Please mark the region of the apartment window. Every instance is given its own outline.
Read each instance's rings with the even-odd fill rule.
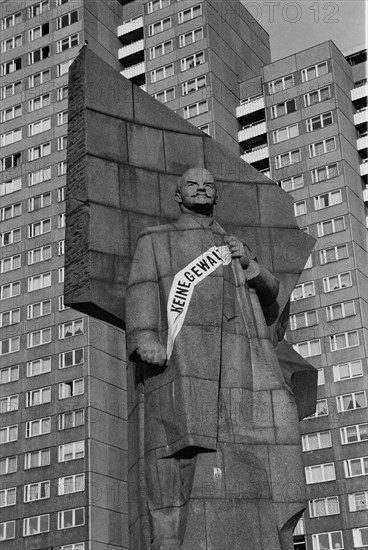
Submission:
[[[354,458],[356,459],[345,460],[344,463],[345,477],[348,478],[360,476],[368,474],[368,457]]]
[[[16,504],[16,489],[15,487],[13,488],[8,488],[0,491],[0,507],[4,507],[11,506]]]
[[[51,231],[51,218],[46,219],[42,220],[33,223],[28,226],[28,234],[29,238],[31,238],[47,233]]]
[[[364,441],[368,439],[368,424],[366,423],[361,424],[340,428],[341,445],[344,445]]]
[[[22,229],[18,228],[2,233],[0,233],[0,247],[6,246],[20,242],[21,238],[21,230]]]
[[[49,531],[50,514],[44,514],[42,515],[26,518],[23,521],[23,536],[29,536],[38,534]]]
[[[294,164],[301,161],[301,149],[297,149],[280,155],[275,156],[275,168],[278,169],[282,168],[286,166]]]
[[[27,318],[28,320],[40,317],[47,315],[51,313],[51,300],[45,300],[45,301],[34,303],[27,306]]]
[[[21,256],[19,255],[15,255],[2,259],[4,260],[0,260],[0,273],[5,273],[13,270],[18,269],[21,267]]]
[[[210,130],[209,124],[205,124],[205,125],[198,126],[198,130],[199,129],[203,132],[210,136],[211,135]]]
[[[367,392],[363,391],[356,392],[338,396],[336,397],[337,405],[337,412],[344,412],[368,407],[367,406],[366,393]]]
[[[46,434],[51,432],[51,417],[47,417],[35,420],[26,422],[26,430],[25,437],[28,438],[34,437]]]
[[[71,411],[59,414],[59,430],[69,429],[84,425],[84,409],[79,410]]]
[[[178,23],[181,24],[188,21],[193,19],[202,15],[202,6],[203,5],[199,4],[197,5],[192,7],[188,9],[182,11],[178,13]]]
[[[33,161],[51,154],[51,142],[49,142],[33,147],[28,150],[28,159],[29,161]]]
[[[43,119],[30,124],[29,125],[28,127],[29,131],[29,135],[30,137],[46,131],[51,129],[51,117],[50,117]]]
[[[65,175],[67,172],[67,163],[66,161],[62,161],[57,164],[57,175],[60,176]]]
[[[50,69],[47,69],[29,76],[28,79],[28,87],[31,88],[38,86],[51,80],[51,73]]]
[[[344,318],[346,317],[355,315],[355,307],[354,300],[345,302],[333,305],[326,307],[327,316],[327,320],[330,321]]]
[[[61,546],[58,546],[57,550],[85,550],[85,543],[83,542],[79,542],[81,543],[74,543]]]
[[[307,107],[312,105],[326,100],[331,98],[330,86],[326,86],[315,91],[310,92],[304,95],[304,103],[305,107]]]
[[[356,528],[352,530],[353,535],[354,547],[355,548],[367,547],[368,545],[368,527],[359,527],[361,528]]]
[[[317,385],[320,386],[325,384],[325,378],[324,369],[322,368],[318,368],[317,370],[318,374],[317,381]]]
[[[149,36],[153,36],[164,31],[169,29],[172,26],[171,17],[168,17],[164,19],[149,25]]]
[[[58,273],[58,283],[62,283],[64,282],[65,270],[64,268],[59,268]]]
[[[3,18],[1,21],[1,30],[5,30],[14,26],[18,24],[22,21],[22,15],[21,11],[11,15]]]
[[[287,76],[277,79],[273,81],[268,84],[269,90],[269,94],[273,94],[291,87],[294,86],[294,79],[293,75],[287,75]]]
[[[44,273],[31,277],[28,278],[28,292],[36,291],[37,290],[51,286],[51,272],[46,272],[48,273]]]
[[[325,139],[310,145],[309,146],[309,154],[310,158],[321,155],[334,150],[336,149],[336,144],[335,137]]]
[[[77,349],[61,353],[59,356],[59,368],[61,369],[83,364],[84,360],[84,349],[82,348]]]
[[[22,35],[18,35],[10,38],[1,42],[1,53],[4,53],[16,48],[22,45]]]
[[[18,425],[12,425],[0,429],[0,444],[2,444],[15,441],[18,439]]]
[[[42,449],[25,453],[25,462],[24,466],[25,470],[46,466],[50,465],[50,449]]]
[[[9,74],[11,74],[22,68],[22,59],[23,58],[19,57],[8,62],[1,64],[1,76],[5,76]]]
[[[4,458],[0,460],[0,475],[6,475],[11,473],[15,473],[17,470],[17,456],[10,456]]]
[[[190,105],[184,107],[184,119],[188,119],[197,116],[206,112],[208,112],[208,102],[207,100],[203,100]]]
[[[314,282],[312,281],[308,282],[297,285],[296,286],[291,296],[291,301],[295,301],[301,299],[307,298],[315,295],[315,291]]]
[[[9,121],[18,117],[22,115],[22,105],[20,104],[1,111],[1,122],[3,123]]]
[[[45,261],[51,258],[52,254],[52,249],[51,245],[45,245],[47,246],[40,247],[29,251],[28,254],[28,265],[30,265],[44,261]]]
[[[201,27],[196,29],[189,32],[183,34],[179,36],[179,47],[181,48],[196,42],[200,40],[204,37],[203,27]]]
[[[287,192],[293,191],[297,189],[302,188],[304,187],[304,183],[303,174],[293,176],[279,181],[278,183],[283,190]]]
[[[83,334],[84,330],[83,323],[83,319],[78,319],[80,320],[76,320],[59,325],[59,339],[62,339],[79,335]]]
[[[337,190],[333,191],[319,195],[314,198],[314,204],[315,210],[319,210],[342,203],[342,195],[341,188]]]
[[[63,399],[84,394],[84,378],[76,379],[67,382],[59,383],[59,399]]]
[[[316,410],[312,415],[308,417],[309,419],[316,418],[323,416],[327,416],[328,414],[328,404],[326,399],[321,399],[316,401]]]
[[[58,451],[58,462],[63,462],[77,459],[85,457],[85,442],[82,440],[78,441],[61,445],[59,446]]]
[[[65,61],[57,65],[57,76],[60,77],[68,73],[69,71],[70,66],[73,61],[73,59],[69,59],[71,60]]]
[[[3,134],[1,134],[1,138],[0,142],[2,147],[6,146],[19,141],[22,139],[22,129],[16,129]]]
[[[0,414],[17,411],[19,407],[19,396],[17,395],[11,395],[13,396],[8,396],[4,398],[0,399]]]
[[[327,448],[332,446],[331,436],[331,432],[328,430],[322,432],[318,432],[302,436],[302,446],[303,452],[316,450],[318,449]]]
[[[8,540],[16,538],[15,537],[15,520],[10,520],[12,521],[5,522],[1,522],[0,525],[0,541]]]
[[[205,55],[204,51],[191,55],[182,59],[181,60],[181,70],[182,72],[204,63],[205,63]]]
[[[322,265],[344,259],[348,258],[348,248],[346,243],[341,245],[337,245],[320,251],[320,260]]]
[[[51,166],[48,167],[39,169],[35,171],[28,174],[28,186],[31,186],[36,185],[45,181],[47,181],[51,179]]]
[[[46,499],[50,497],[50,482],[48,479],[47,481],[43,481],[36,483],[28,484],[24,486],[24,503],[40,500]]]
[[[68,111],[62,111],[64,112],[59,112],[57,116],[57,125],[60,126],[68,123]]]
[[[45,358],[38,359],[28,362],[27,365],[27,377],[31,377],[43,374],[51,371],[51,357],[47,357]]]
[[[173,42],[174,41],[170,40],[150,48],[149,53],[150,51],[150,59],[154,59],[158,57],[162,56],[173,51]]]
[[[78,508],[67,510],[65,510],[58,512],[58,524],[57,526],[58,530],[70,528],[80,526],[85,524],[85,518],[84,507],[80,507],[82,508]]]
[[[74,10],[57,18],[56,23],[56,29],[60,29],[64,28],[73,24],[79,20],[79,15],[78,10]]]
[[[294,203],[294,210],[295,216],[299,216],[307,213],[306,199],[301,201],[298,201]]]
[[[148,14],[149,14],[162,9],[170,5],[171,1],[172,0],[153,0],[147,3],[147,10]]]
[[[51,205],[51,192],[48,192],[31,198],[28,202],[28,211],[30,212],[38,210],[47,207]]]
[[[65,240],[62,240],[58,242],[58,256],[61,256],[65,254]]]
[[[352,378],[363,376],[363,369],[361,359],[356,361],[352,361],[333,366],[333,373],[334,381],[340,381]]]
[[[334,463],[327,463],[307,467],[305,467],[306,481],[307,484],[311,484],[334,480],[336,479],[335,468]]]
[[[303,312],[296,314],[290,316],[290,330],[295,330],[311,326],[318,324],[318,319],[317,310],[313,310],[309,311]]]
[[[33,5],[34,6],[29,7],[29,18],[32,18],[41,15],[41,14],[46,12],[49,8],[49,0],[45,0],[43,1],[38,3]]]
[[[84,491],[85,487],[85,473],[76,474],[59,478],[58,483],[58,496],[63,495],[75,493]]]
[[[62,136],[57,139],[57,150],[60,151],[66,149],[67,145],[67,136]]]
[[[64,305],[64,296],[62,295],[61,294],[58,298],[58,303],[59,311],[63,311],[69,309],[69,307]]]
[[[328,235],[339,232],[345,230],[345,222],[344,215],[333,219],[318,223],[317,226],[318,236],[320,237]]]
[[[44,23],[46,24],[40,25],[38,26],[33,28],[28,31],[29,42],[36,40],[50,33],[49,32],[50,24],[48,23]]]
[[[278,104],[271,107],[271,118],[274,119],[279,117],[296,111],[296,103],[295,99],[293,99]]]
[[[273,140],[274,144],[290,139],[299,135],[298,125],[297,123],[283,128],[278,129],[273,132]]]
[[[28,64],[31,65],[36,63],[49,57],[50,55],[50,46],[48,45],[33,51],[28,54]]]
[[[30,407],[39,405],[51,402],[51,386],[47,386],[49,387],[40,388],[26,392],[26,407]]]
[[[174,66],[173,64],[169,64],[167,65],[159,68],[152,71],[151,72],[151,83],[153,83],[161,80],[173,75],[174,73]]]
[[[68,98],[68,86],[64,86],[57,89],[57,101],[61,101]]]
[[[314,340],[307,341],[305,342],[297,343],[293,345],[294,349],[303,357],[308,357],[317,355],[321,354],[321,346],[319,338]]]
[[[312,177],[312,182],[314,183],[318,183],[325,180],[331,179],[338,176],[339,172],[338,171],[338,163],[334,163],[311,171]]]
[[[341,531],[334,531],[332,532],[328,532],[316,534],[312,535],[312,542],[313,550],[330,549],[336,549],[334,548],[343,549],[344,547],[343,537]]]
[[[21,203],[16,203],[0,209],[0,221],[4,221],[17,217],[21,215]]]
[[[42,329],[28,333],[27,336],[27,348],[37,347],[38,346],[46,344],[51,342],[51,327],[47,327],[49,328]]]
[[[13,337],[5,339],[1,341],[0,342],[0,356],[10,354],[10,353],[14,353],[20,350],[20,338],[18,335],[17,337]]]
[[[332,112],[326,112],[328,113],[321,114],[317,116],[310,118],[306,120],[306,126],[307,132],[311,132],[325,127],[333,124],[333,117]]]
[[[342,333],[334,335],[330,337],[330,347],[331,351],[335,351],[347,348],[354,347],[359,345],[359,339],[358,330],[351,331]]]
[[[8,299],[9,298],[20,295],[20,291],[21,287],[20,285],[20,281],[16,281],[16,282],[3,285],[0,288],[0,300]]]
[[[73,47],[78,46],[79,42],[79,33],[77,33],[70,36],[57,41],[57,53],[60,53],[64,51]]]
[[[0,162],[0,171],[4,171],[15,167],[20,165],[21,163],[22,158],[22,154],[23,153],[19,152],[11,155],[7,157],[2,158]]]
[[[15,366],[6,367],[0,370],[0,384],[4,384],[11,383],[11,382],[19,380],[19,365],[13,365]]]
[[[22,82],[20,81],[16,81],[6,85],[1,88],[1,99],[6,99],[21,92],[22,88]]]
[[[175,99],[175,88],[173,87],[154,94],[153,95],[154,98],[162,103],[165,103],[174,99]]]
[[[19,190],[22,188],[22,180],[21,178],[17,178],[12,180],[0,183],[0,196],[2,196],[10,194]]]
[[[188,81],[182,84],[182,95],[184,96],[197,91],[201,89],[206,87],[206,76],[204,75]]]
[[[364,510],[368,510],[368,491],[363,491],[365,492],[361,492],[353,493],[348,495],[349,505],[349,511],[352,512],[360,511]]]
[[[328,66],[327,61],[320,63],[302,70],[301,72],[302,74],[302,81],[305,82],[313,79],[319,77],[328,73]]]

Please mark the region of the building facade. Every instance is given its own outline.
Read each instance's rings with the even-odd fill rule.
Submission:
[[[241,127],[238,135],[243,151],[243,158],[268,175],[294,197],[295,213],[302,229],[317,239],[316,246],[291,297],[291,315],[287,339],[302,356],[307,358],[319,371],[317,413],[302,422],[302,444],[309,505],[295,539],[297,547],[303,548],[305,537],[308,549],[333,548],[362,548],[368,546],[367,511],[368,507],[367,476],[368,472],[367,369],[368,342],[367,337],[368,307],[367,251],[368,201],[367,172],[367,80],[366,49],[356,50],[344,57],[332,42],[326,42],[265,66],[260,76],[241,84],[242,101],[236,110]],[[285,254],[298,254],[292,247]]]

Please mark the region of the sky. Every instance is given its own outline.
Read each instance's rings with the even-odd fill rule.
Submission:
[[[317,44],[331,39],[343,53],[357,46],[366,44],[367,38],[366,34],[368,6],[367,0],[300,0],[296,1],[282,0],[241,0],[245,6],[270,35],[272,61],[279,59]]]

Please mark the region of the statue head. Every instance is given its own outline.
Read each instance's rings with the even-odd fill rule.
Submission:
[[[212,215],[214,206],[217,199],[217,191],[214,178],[212,174],[207,169],[198,167],[188,169],[179,180],[175,195],[175,199],[178,203],[182,212],[194,212],[198,214],[207,216]]]

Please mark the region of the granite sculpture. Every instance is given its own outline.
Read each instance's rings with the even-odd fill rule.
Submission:
[[[299,420],[315,411],[316,371],[283,340],[288,316],[289,298],[313,246],[313,240],[297,228],[291,198],[272,182],[133,85],[86,48],[71,67],[70,81],[65,302],[78,310],[126,329],[128,358],[127,371],[128,399],[129,465],[128,480],[137,490],[129,503],[130,549],[292,550],[292,532],[305,507],[305,483],[301,459]],[[110,100],[114,89],[119,89],[115,102]],[[218,193],[219,198],[214,221],[213,209]],[[97,166],[101,177],[91,177]],[[182,212],[177,220],[178,203]]]

